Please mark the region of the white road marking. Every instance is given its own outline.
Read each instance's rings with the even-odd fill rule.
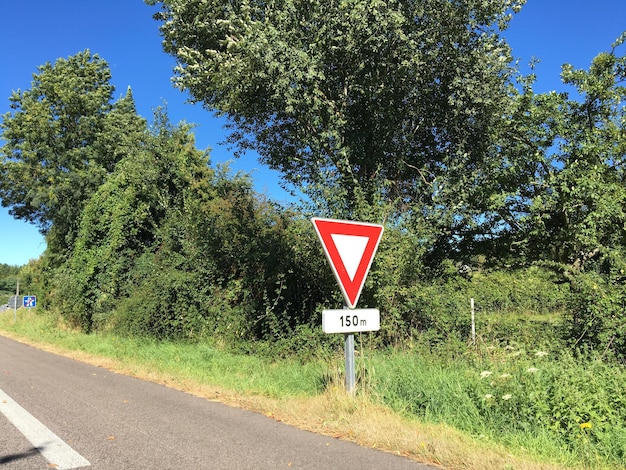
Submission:
[[[0,412],[5,415],[14,426],[18,429],[55,469],[60,470],[69,470],[92,465],[85,459],[39,421],[29,413],[0,389]]]

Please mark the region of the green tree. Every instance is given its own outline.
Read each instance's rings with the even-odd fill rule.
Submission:
[[[110,71],[107,62],[86,50],[73,56],[40,66],[33,78],[30,90],[14,92],[9,99],[11,111],[3,115],[0,125],[0,137],[5,141],[0,154],[0,198],[4,207],[9,207],[13,216],[36,224],[47,237],[49,249],[59,255],[70,251],[76,237],[81,213],[85,203],[113,169],[124,153],[123,149],[146,124],[136,114],[131,92],[113,104],[112,97],[114,88],[110,83]]]
[[[485,151],[480,168],[469,167],[465,173],[457,175],[459,184],[454,186],[457,197],[444,189],[433,197],[435,209],[426,214],[421,222],[435,228],[443,219],[446,230],[434,233],[434,247],[431,251],[440,259],[446,257],[458,258],[470,264],[478,256],[490,263],[498,265],[524,265],[544,256],[538,247],[553,242],[549,237],[538,236],[531,241],[529,219],[533,205],[549,190],[547,181],[558,169],[558,163],[551,157],[556,138],[557,121],[561,118],[559,108],[565,97],[558,93],[535,94],[533,88],[535,76],[518,77],[518,83],[509,85],[509,95],[511,99],[501,111],[503,119],[494,133],[492,144]]]
[[[542,146],[535,146],[535,150],[541,150],[540,164],[533,167],[535,184],[526,217],[521,221],[530,229],[527,234],[528,248],[534,258],[548,259],[560,264],[564,272],[574,273],[584,271],[615,250],[621,250],[626,244],[624,228],[626,220],[626,197],[624,159],[626,155],[626,140],[624,130],[626,111],[624,104],[626,89],[622,84],[626,78],[626,57],[616,54],[625,37],[614,44],[611,52],[602,52],[594,58],[589,70],[576,70],[568,64],[563,65],[562,79],[565,84],[573,85],[579,98],[570,99],[567,93],[538,95],[533,98],[533,110],[543,109],[542,120],[535,121],[540,127],[531,131],[537,143],[542,139]]]
[[[20,268],[17,266],[8,265],[0,262],[0,305],[5,304],[9,296],[15,295],[16,287],[16,282],[18,278],[18,275]]]
[[[114,322],[125,330],[157,337],[171,337],[194,339],[209,336],[231,346],[243,348],[245,341],[272,340],[288,340],[296,329],[315,320],[318,304],[335,289],[321,287],[331,276],[323,262],[323,256],[310,257],[311,250],[318,248],[309,221],[301,219],[255,193],[249,176],[244,174],[231,175],[227,168],[217,167],[188,187],[182,205],[163,219],[156,232],[156,241],[137,261],[128,275],[131,283],[128,297],[121,302]]]
[[[77,239],[68,262],[57,275],[63,309],[75,323],[80,324],[86,331],[91,329],[94,315],[99,315],[102,322],[111,314],[120,298],[133,294],[130,285],[130,274],[138,260],[143,254],[155,248],[161,228],[167,219],[179,217],[191,187],[203,184],[203,180],[208,180],[207,160],[203,152],[197,151],[188,125],[172,126],[163,112],[159,111],[155,117],[155,124],[151,131],[145,129],[140,144],[136,142],[130,143],[127,150],[106,180],[93,194],[82,209]],[[119,150],[118,146],[111,151]]]
[[[155,16],[160,19],[165,51],[177,58],[176,84],[189,91],[194,99],[231,120],[230,140],[241,151],[256,149],[265,163],[282,172],[286,180],[307,191],[319,192],[319,186],[339,184],[346,189],[344,215],[350,215],[364,202],[369,206],[381,196],[405,212],[409,206],[415,213],[433,205],[432,197],[445,190],[451,196],[471,177],[462,177],[468,171],[480,171],[482,160],[509,96],[506,85],[513,73],[509,48],[499,33],[506,26],[512,12],[518,10],[524,1],[507,0],[467,1],[432,0],[415,2],[370,0],[348,0],[333,2],[318,0],[294,0],[278,2],[243,0],[231,2],[188,0],[146,0],[151,4],[162,4],[162,11]]]
[[[623,306],[626,298],[626,170],[624,166],[626,155],[626,85],[626,57],[618,53],[626,38],[626,32],[613,45],[611,51],[597,54],[588,70],[578,70],[567,64],[562,69],[562,81],[575,87],[576,95],[572,99],[565,93],[533,96],[530,115],[536,118],[527,135],[527,143],[531,137],[536,155],[528,159],[537,162],[527,176],[532,177],[532,189],[525,200],[525,214],[520,218],[519,245],[527,259],[541,261],[549,265],[571,284],[572,338],[577,342],[614,350],[626,357],[626,324],[623,320]]]

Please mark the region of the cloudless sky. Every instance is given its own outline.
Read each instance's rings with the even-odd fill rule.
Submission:
[[[31,88],[32,76],[38,66],[86,49],[106,60],[110,64],[116,99],[131,86],[139,114],[151,120],[153,108],[166,104],[171,122],[186,121],[197,125],[195,131],[197,147],[201,149],[211,147],[212,163],[234,160],[232,154],[225,145],[219,144],[227,136],[220,122],[199,105],[188,104],[188,96],[172,87],[171,80],[174,59],[162,52],[157,22],[151,18],[156,9],[138,0],[0,0],[0,115],[9,111],[9,96],[13,90]],[[520,13],[514,17],[509,28],[504,34],[525,72],[532,56],[540,60],[534,71],[539,76],[534,91],[567,90],[560,82],[559,76],[562,63],[570,63],[576,67],[587,69],[592,59],[601,51],[609,50],[611,44],[626,28],[626,0],[529,0]],[[7,209],[0,207],[0,263],[21,265],[40,255],[45,250],[45,242],[35,226],[12,218]],[[288,195],[278,185],[278,174],[265,168],[257,162],[254,153],[233,162],[232,168],[252,173],[256,189],[279,201],[288,200]]]

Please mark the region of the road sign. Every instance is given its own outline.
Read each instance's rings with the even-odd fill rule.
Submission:
[[[322,310],[322,329],[324,333],[349,333],[369,331],[376,331],[380,329],[380,313],[378,309],[339,309],[335,310]]]
[[[313,218],[312,222],[323,246],[325,253],[337,280],[347,305],[351,309],[355,308],[383,232],[383,226],[369,223]]]
[[[37,307],[36,306],[36,296],[24,296],[23,299],[23,306],[27,308]]]

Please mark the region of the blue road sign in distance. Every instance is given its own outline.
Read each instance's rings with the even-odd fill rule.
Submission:
[[[31,308],[36,306],[36,296],[24,296],[23,299],[23,306],[27,308]]]

